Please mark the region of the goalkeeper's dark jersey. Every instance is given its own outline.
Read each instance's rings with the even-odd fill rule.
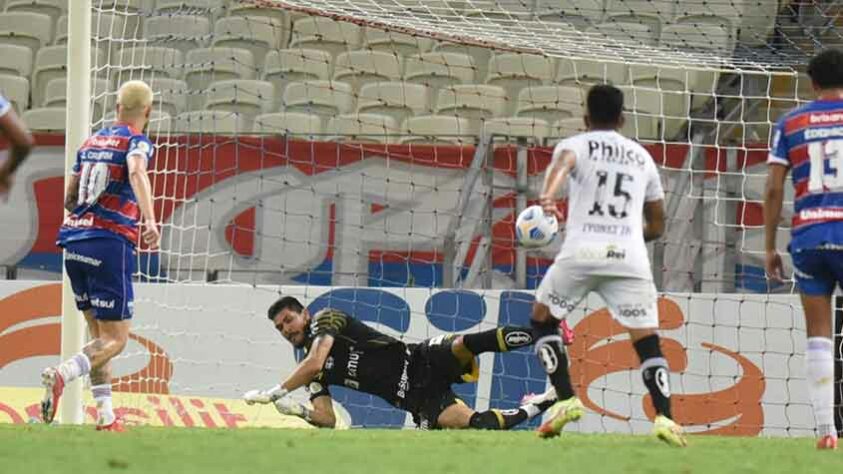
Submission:
[[[305,352],[310,348],[314,339],[322,335],[331,335],[334,339],[331,350],[322,370],[308,387],[312,399],[329,394],[328,385],[339,385],[378,396],[397,407],[404,408],[410,385],[409,378],[410,350],[403,342],[382,333],[338,310],[326,308],[313,315],[304,344]]]

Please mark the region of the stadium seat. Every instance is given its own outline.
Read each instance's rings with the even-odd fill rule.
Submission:
[[[662,46],[680,49],[702,51],[729,56],[734,48],[734,41],[727,29],[717,25],[673,24],[665,27],[661,35],[660,42]]]
[[[5,12],[30,12],[44,14],[50,17],[51,21],[51,26],[55,27],[57,20],[64,14],[66,14],[68,6],[68,0],[6,0]]]
[[[257,71],[251,51],[237,48],[203,48],[190,51],[186,56],[186,66],[185,79],[191,91],[200,92],[207,90],[210,84],[219,80],[240,79],[255,79]],[[205,105],[201,93],[193,95],[189,100],[188,105],[193,111]]]
[[[737,40],[742,44],[750,46],[762,46],[766,45],[775,27],[777,15],[779,11],[779,4],[778,0],[743,0],[742,19]]]
[[[200,15],[210,18],[218,18],[227,15],[226,4],[231,3],[230,0],[156,0],[155,10],[158,14],[179,15],[183,14]]]
[[[431,91],[427,86],[402,82],[381,82],[363,86],[360,92],[357,109],[358,113],[373,113],[391,116],[400,124],[410,117],[420,115],[428,115],[432,114],[431,103]]]
[[[25,111],[22,115],[22,120],[32,131],[45,132],[64,132],[66,121],[66,109],[63,107],[48,107],[46,108],[36,108]]]
[[[154,94],[153,110],[159,110],[173,117],[187,110],[187,102],[189,93],[189,89],[185,81],[178,79],[173,79],[160,76],[147,79],[147,81]]]
[[[743,20],[744,16],[743,8],[744,4],[743,0],[730,0],[728,1],[681,1],[677,2],[676,23],[685,24],[711,24],[724,27],[733,36]],[[755,12],[756,15],[762,12]]]
[[[354,50],[359,49],[362,43],[362,28],[355,24],[337,21],[323,17],[309,17],[296,20],[293,24],[292,38],[289,47],[314,49],[326,51],[335,58],[340,54]]]
[[[445,86],[474,83],[476,78],[476,66],[473,57],[464,54],[435,52],[412,56],[406,59],[405,80],[408,82],[427,85],[435,91]]]
[[[606,15],[604,22],[611,23],[623,22],[626,23],[632,23],[636,22],[648,25],[657,35],[662,31],[662,25],[667,25],[673,22],[676,16],[676,2],[673,0],[607,0]]]
[[[106,79],[98,78],[92,80],[91,87],[91,96],[93,99],[93,105],[91,110],[93,118],[102,118],[105,112],[113,110],[115,104],[114,97],[116,93],[110,88]],[[46,86],[44,93],[43,107],[65,107],[67,100],[67,78],[61,77],[49,81]]]
[[[33,60],[31,51],[25,46],[10,44],[0,44],[0,58],[3,58],[0,62],[0,74],[5,74],[18,75],[26,77],[30,76],[32,72]]]
[[[126,27],[126,16],[124,15],[100,12],[92,16],[92,24],[91,28],[92,38],[92,46],[97,46],[97,40],[125,39],[138,38],[139,34],[135,31],[129,31]],[[55,44],[59,45],[67,43],[68,37],[67,16],[61,16],[57,23],[55,38]],[[112,47],[115,55],[122,46],[122,42],[113,42]]]
[[[435,42],[430,38],[369,27],[365,30],[363,48],[374,51],[380,51],[404,57],[429,52],[433,47]]]
[[[664,133],[664,138],[669,140],[675,138],[677,134],[690,118],[691,102],[690,95],[684,90],[673,90],[665,88],[656,88],[642,87],[640,83],[628,90],[624,90],[626,106],[631,110],[637,110],[652,111],[661,116],[661,126]]]
[[[643,45],[652,47],[657,45],[659,39],[657,33],[648,24],[633,22],[613,22],[611,23],[602,23],[585,31],[588,33],[597,33],[601,34],[615,42],[621,43]]]
[[[527,87],[545,85],[552,81],[555,71],[555,63],[553,59],[537,55],[521,54],[500,54],[492,57],[489,66],[489,71],[485,84],[502,87],[506,92],[508,100],[507,113],[514,114],[520,91]]]
[[[507,100],[506,91],[501,87],[485,85],[456,85],[439,90],[437,101],[436,114],[441,115],[454,115],[458,117],[476,120],[485,120],[495,117],[502,117],[507,109]]]
[[[30,85],[28,79],[23,77],[0,74],[0,92],[5,98],[11,102],[15,111],[20,114],[29,107]]]
[[[280,105],[283,92],[289,83],[298,81],[319,80],[330,80],[331,61],[332,59],[329,53],[320,50],[300,49],[285,49],[278,51],[270,51],[265,58],[264,72],[262,78],[274,85],[277,97],[275,103]]]
[[[186,112],[178,115],[174,120],[172,134],[178,134],[183,133],[235,135],[246,130],[242,117],[235,113],[227,111],[216,110],[214,111],[198,111]]]
[[[255,118],[253,128],[253,133],[264,134],[274,134],[291,135],[291,138],[314,140],[319,139],[318,135],[322,134],[322,127],[321,118],[317,115],[304,113],[286,112],[279,113],[263,114]]]
[[[670,110],[665,110],[663,98],[660,91],[628,86],[619,87],[624,92],[625,123],[621,133],[632,139],[645,140],[668,139],[673,138],[665,133],[662,138],[663,126],[662,120],[669,114]],[[677,126],[681,126],[681,122],[677,124],[675,118],[666,119],[674,123],[670,126],[678,130]]]
[[[385,143],[392,143],[399,137],[401,130],[398,123],[393,117],[377,114],[343,114],[330,119],[327,126],[328,140],[333,141],[344,141]]]
[[[301,112],[315,114],[322,116],[329,116],[352,112],[354,108],[354,95],[351,85],[346,83],[333,81],[307,81],[303,82],[294,82],[288,85],[283,94],[283,110],[290,112]]]
[[[273,85],[268,82],[257,80],[237,80],[230,80],[218,81],[211,84],[206,96],[205,109],[210,110],[224,110],[238,113],[242,116],[247,126],[251,129],[251,124],[255,117],[263,113],[267,113],[271,111],[275,94]]]
[[[274,8],[245,2],[241,3],[233,2],[228,5],[228,12],[230,16],[260,17],[269,19],[281,25],[284,35],[288,37],[291,30],[291,22],[289,12],[280,7]]]
[[[558,60],[558,67],[555,82],[559,84],[568,85],[588,86],[596,84],[607,83],[615,85],[620,85],[628,83],[628,74],[627,65],[619,62],[610,62],[587,60],[574,60],[567,58],[562,58]]]
[[[632,64],[630,68],[630,81],[635,86],[672,91],[691,92],[692,108],[696,110],[712,99],[716,90],[718,79],[718,72],[708,68],[695,69],[691,66],[683,67],[663,67],[639,65]]]
[[[402,125],[402,136],[398,143],[407,144],[453,145],[474,145],[479,131],[472,124],[468,119],[460,118],[453,116],[428,115],[408,118]]]
[[[47,83],[56,78],[63,78],[67,76],[68,53],[66,44],[41,48],[36,54],[32,77],[31,89],[32,91],[32,103],[38,105],[43,104],[44,96]],[[91,48],[91,64],[93,68],[96,64],[101,67],[105,64],[105,56],[104,52],[95,48]]]
[[[127,73],[134,78],[138,77],[143,78],[164,76],[170,78],[181,78],[184,71],[184,57],[180,50],[173,48],[149,46],[141,46],[137,47],[124,49],[120,52],[119,63],[120,68],[115,75]],[[119,79],[116,83],[123,82]]]
[[[163,16],[153,16],[146,19],[143,26],[144,38],[152,45],[178,49],[186,56],[189,51],[204,47],[206,39],[210,34],[210,22],[208,18],[197,15],[165,15]]]
[[[52,29],[50,17],[44,14],[28,12],[12,12],[10,13],[0,13],[0,43],[20,45],[26,47],[30,50],[31,57],[33,57],[38,49],[49,44],[52,37]]]
[[[104,10],[109,10],[113,9],[114,11],[125,15],[125,19],[126,31],[130,33],[135,37],[142,37],[142,20],[151,10],[156,0],[101,0],[95,5]]]
[[[536,14],[539,19],[543,21],[549,21],[564,22],[576,26],[581,30],[600,23],[604,15],[603,6],[603,2],[596,0],[536,0]]]
[[[521,117],[543,119],[550,124],[561,118],[577,118],[582,116],[584,108],[584,97],[581,89],[577,87],[559,86],[540,86],[527,88],[521,91],[518,98],[517,115]]]
[[[215,25],[214,32],[213,46],[218,47],[240,48],[250,50],[254,58],[254,62],[257,67],[262,68],[267,51],[286,47],[287,31],[284,30],[284,25],[266,17],[253,17],[233,16],[218,20]]]
[[[529,117],[508,117],[487,120],[484,125],[484,131],[487,136],[498,135],[506,137],[522,137],[533,138],[540,142],[550,135],[550,128],[547,121]]]
[[[402,66],[401,59],[394,54],[366,50],[343,53],[336,57],[333,80],[346,82],[352,85],[354,91],[359,91],[362,86],[368,83],[384,82],[400,80],[402,73]]]
[[[471,56],[475,71],[476,80],[481,81],[485,79],[488,73],[488,64],[492,56],[492,49],[487,47],[475,46],[469,46],[461,43],[457,43],[450,41],[439,41],[434,46],[433,53],[447,53]]]
[[[570,118],[565,118],[558,120],[551,125],[550,136],[552,137],[563,138],[567,138],[586,131],[585,123],[582,117],[572,117]]]

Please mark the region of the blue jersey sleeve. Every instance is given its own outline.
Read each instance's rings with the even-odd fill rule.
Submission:
[[[4,116],[10,109],[11,111],[11,104],[4,96],[0,95],[0,117]]]
[[[776,164],[783,165],[787,167],[791,166],[788,154],[789,150],[785,133],[785,127],[784,125],[786,117],[782,117],[777,123],[773,131],[773,137],[772,144],[767,161],[768,164]]]
[[[149,139],[143,135],[138,135],[131,137],[126,155],[127,158],[134,155],[141,155],[145,157],[149,163],[152,159],[154,154],[154,147]]]

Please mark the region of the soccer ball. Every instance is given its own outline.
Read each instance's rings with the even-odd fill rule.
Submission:
[[[524,247],[535,248],[546,246],[553,240],[559,228],[557,218],[553,215],[546,215],[540,205],[533,205],[523,210],[519,215],[515,223],[516,237],[519,244]]]

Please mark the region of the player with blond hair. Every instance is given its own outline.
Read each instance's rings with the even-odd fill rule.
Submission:
[[[69,213],[58,234],[57,245],[64,249],[65,268],[71,284],[78,309],[84,313],[91,339],[82,351],[54,367],[47,368],[41,374],[46,393],[41,404],[43,420],[48,423],[53,421],[65,384],[90,373],[93,396],[98,410],[97,430],[123,431],[122,421],[114,416],[111,400],[111,359],[122,352],[127,343],[133,310],[132,275],[134,271],[135,250],[140,237],[151,250],[158,247],[160,236],[155,222],[151,185],[146,171],[155,148],[143,132],[149,120],[154,93],[143,81],[130,81],[123,84],[118,93],[117,120],[113,125],[101,129],[86,140],[78,152],[72,175],[67,184],[65,207]]]

